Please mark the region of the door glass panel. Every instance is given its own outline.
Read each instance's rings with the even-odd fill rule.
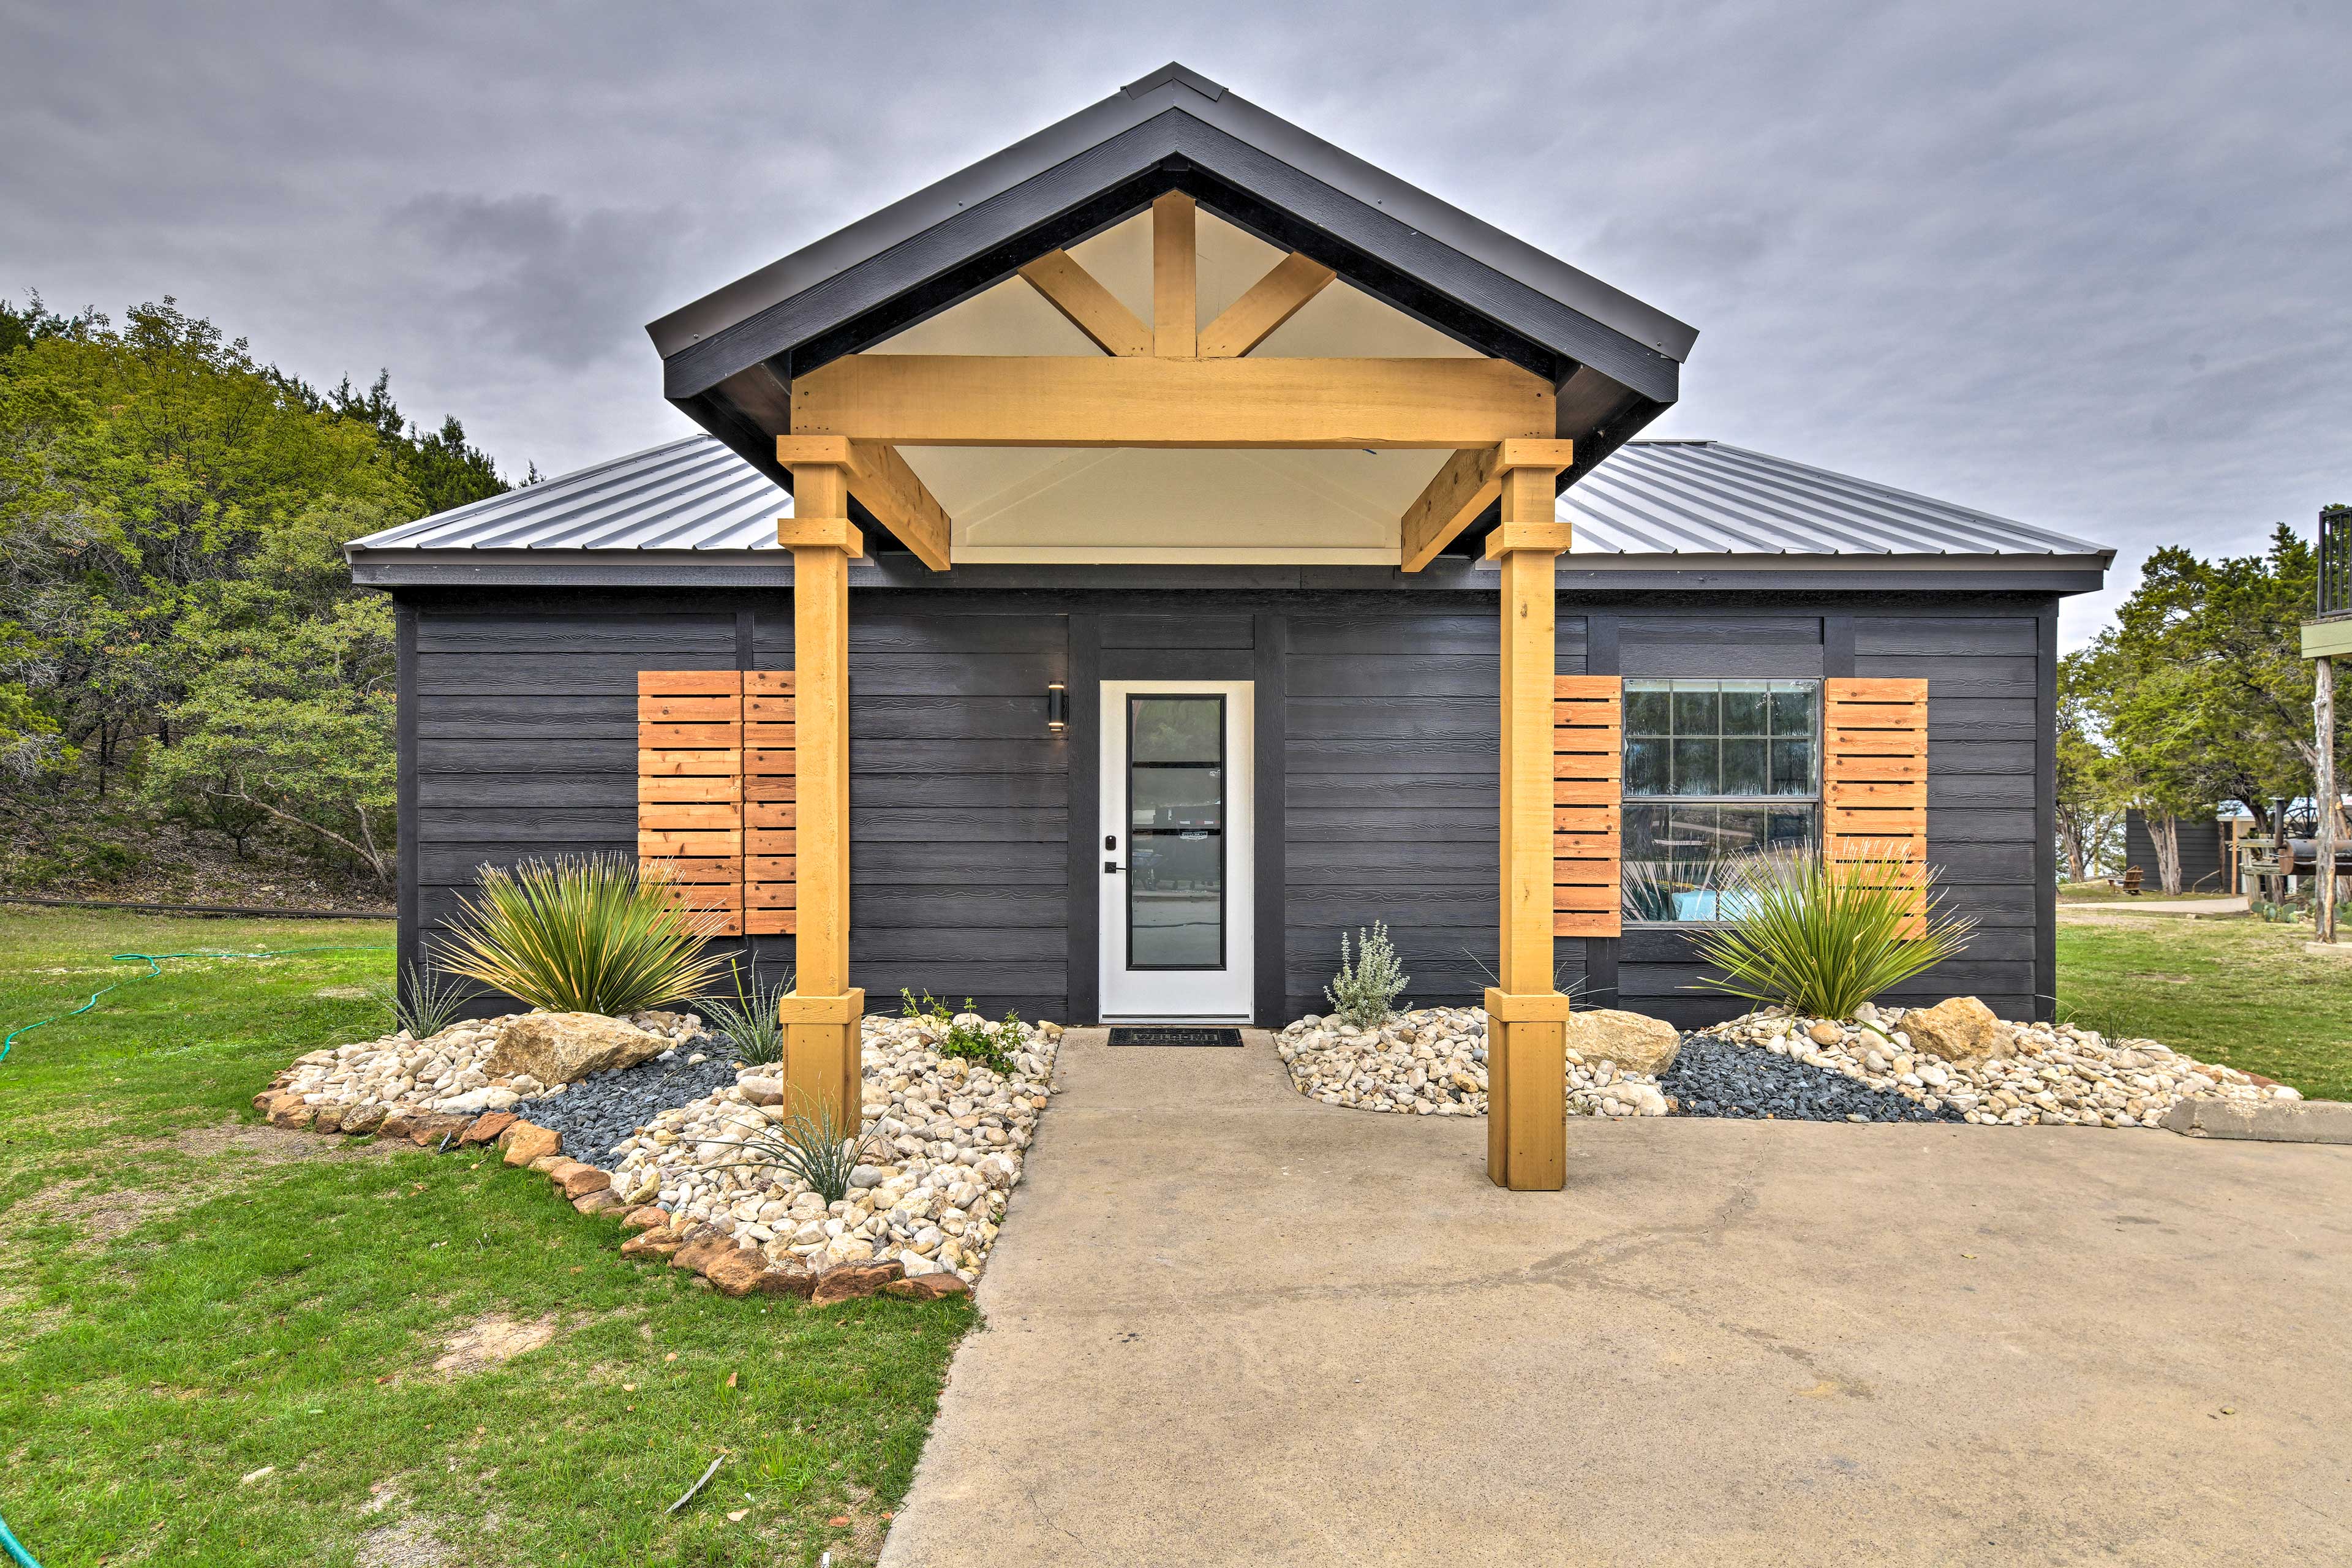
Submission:
[[[1130,695],[1128,710],[1128,967],[1137,970],[1215,970],[1224,968],[1225,698],[1221,694]]]

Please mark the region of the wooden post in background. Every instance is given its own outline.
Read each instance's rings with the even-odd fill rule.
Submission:
[[[2315,852],[2316,902],[2315,911],[2315,934],[2319,942],[2336,942],[2336,918],[2338,787],[2334,757],[2336,736],[2334,658],[2323,656],[2315,660],[2315,706],[2317,748]]]
[[[848,468],[840,463],[794,463],[794,516],[779,521],[779,542],[793,550],[795,642],[796,847],[795,990],[782,1001],[787,1109],[815,1118],[827,1107],[844,1135],[854,1135],[861,1118],[860,1040],[863,993],[849,986],[849,832],[847,596],[849,562],[862,555],[862,537],[848,519]]]
[[[1554,739],[1556,556],[1568,545],[1568,530],[1553,517],[1557,468],[1508,468],[1502,476],[1499,525],[1488,540],[1487,553],[1500,564],[1500,870],[1497,986],[1488,989],[1489,1177],[1499,1185],[1520,1191],[1558,1191],[1565,1185],[1565,1023],[1569,1000],[1556,993],[1554,973]]]

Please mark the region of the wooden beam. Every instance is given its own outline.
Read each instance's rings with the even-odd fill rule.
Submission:
[[[1153,258],[1153,353],[1164,358],[1192,359],[1198,352],[1196,208],[1192,197],[1173,191],[1156,198],[1152,205]]]
[[[950,563],[951,518],[895,449],[879,443],[852,442],[839,436],[794,435],[777,437],[778,461],[788,468],[822,464],[847,468],[849,491],[930,570],[946,571]]]
[[[1068,253],[1056,249],[1021,268],[1018,274],[1094,344],[1114,356],[1145,356],[1153,353],[1153,334],[1129,309]]]
[[[1330,269],[1301,254],[1292,253],[1276,265],[1201,331],[1198,352],[1201,358],[1234,357],[1247,354],[1322,290],[1337,275]]]
[[[1502,554],[1500,607],[1500,868],[1497,988],[1489,992],[1489,1177],[1498,1184],[1520,1191],[1558,1191],[1565,1184],[1565,1034],[1553,973],[1556,890],[1555,853],[1555,550],[1538,542]],[[1505,529],[1549,519],[1557,469],[1534,466],[1502,468],[1498,450],[1499,498]]]
[[[1549,438],[1553,428],[1554,395],[1549,384],[1506,362],[1489,359],[1163,359],[872,354],[845,356],[793,381],[793,429],[898,446],[1118,447],[1233,448],[1459,448],[1490,447],[1512,438]]]
[[[1563,469],[1573,463],[1572,442],[1549,439],[1514,439],[1480,450],[1462,450],[1444,465],[1401,519],[1401,567],[1405,572],[1422,571],[1488,507],[1498,500],[1505,474],[1522,468]]]
[[[796,877],[794,914],[797,1014],[788,1005],[784,1069],[790,1105],[812,1118],[828,1107],[836,1125],[854,1125],[860,1112],[859,994],[848,986],[850,891],[849,693],[847,643],[849,551],[835,543],[812,542],[793,548],[794,710],[796,757],[796,827],[746,830],[745,853],[794,856]],[[828,461],[793,467],[796,509],[814,521],[846,517],[850,466]]]

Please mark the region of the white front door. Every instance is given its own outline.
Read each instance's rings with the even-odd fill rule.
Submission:
[[[1100,1010],[1105,1021],[1251,1020],[1253,994],[1252,682],[1222,681],[1106,681],[1101,684]]]

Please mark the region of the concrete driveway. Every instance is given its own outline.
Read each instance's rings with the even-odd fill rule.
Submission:
[[[1334,1563],[2301,1563],[2352,1560],[2352,1149],[2200,1142],[2152,1131],[1753,1123],[1679,1119],[1571,1123],[1568,1192],[1512,1195],[1483,1177],[1484,1121],[1393,1117],[1319,1106],[1292,1093],[1263,1034],[1243,1049],[1109,1049],[1092,1029],[1065,1041],[1063,1081],[978,1297],[987,1321],[962,1346],[885,1565]]]

